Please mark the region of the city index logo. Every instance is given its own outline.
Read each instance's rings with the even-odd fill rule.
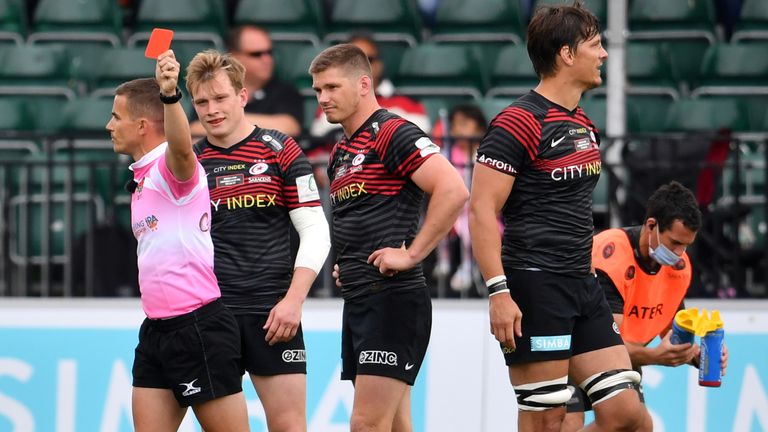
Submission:
[[[335,191],[330,194],[331,200],[333,204],[337,204],[343,201],[347,200],[351,198],[355,198],[361,195],[369,193],[365,189],[365,182],[356,182],[349,185],[347,185]]]
[[[359,364],[380,364],[392,366],[397,366],[397,354],[393,352],[386,351],[372,350],[362,351],[361,350],[359,358]]]
[[[213,172],[216,173],[224,172],[229,171],[238,171],[243,170],[246,168],[246,164],[235,164],[237,165],[233,165],[218,167],[214,168]]]
[[[596,161],[592,162],[576,165],[571,165],[560,168],[555,168],[551,173],[551,178],[556,181],[570,180],[586,176],[597,175],[601,174],[601,161]]]
[[[627,316],[630,317],[634,316],[640,319],[654,319],[654,317],[662,315],[662,309],[663,305],[664,304],[660,303],[655,306],[649,306],[651,307],[632,305]]]
[[[252,208],[250,207],[264,208],[276,206],[276,194],[258,194],[256,195],[243,195],[232,197],[227,197],[223,203],[221,198],[215,201],[211,200],[211,204],[214,208],[215,212],[219,210],[222,204],[225,204],[227,210],[233,210],[241,208]]]

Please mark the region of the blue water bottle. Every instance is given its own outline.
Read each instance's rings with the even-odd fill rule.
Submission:
[[[698,315],[698,311],[695,307],[690,309],[684,309],[677,312],[672,324],[672,334],[669,341],[674,344],[694,343],[695,324],[697,321]]]
[[[700,349],[699,382],[699,386],[714,387],[719,387],[721,384],[721,358],[724,336],[723,324],[718,311],[713,311],[711,322],[716,328],[707,332],[701,339]]]

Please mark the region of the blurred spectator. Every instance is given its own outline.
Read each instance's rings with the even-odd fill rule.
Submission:
[[[459,293],[466,292],[473,296],[481,296],[485,292],[469,290],[474,286],[482,290],[486,286],[473,261],[468,226],[468,208],[465,208],[459,216],[451,232],[425,263],[425,275],[428,279],[430,286],[438,286],[440,278],[449,278],[448,283],[452,292]],[[444,131],[446,127],[442,121],[438,121],[432,129],[433,141],[441,147],[443,153],[460,173],[468,188],[471,184],[472,168],[477,149],[487,129],[487,121],[481,108],[473,103],[455,105],[451,108],[445,119],[448,131],[447,137]],[[450,298],[451,293],[435,293],[439,296],[447,294]]]
[[[266,129],[275,129],[291,136],[298,136],[301,132],[301,125],[303,121],[303,103],[300,93],[292,85],[282,82],[273,76],[274,68],[274,62],[271,38],[266,30],[256,26],[248,25],[232,28],[227,42],[229,49],[235,58],[241,62],[246,68],[244,83],[249,95],[249,99],[245,108],[247,120],[253,124]],[[196,118],[191,127],[193,136],[205,136],[205,130]]]
[[[729,40],[733,32],[734,27],[740,19],[740,14],[742,6],[742,0],[715,0],[715,7],[717,19],[718,21],[723,27],[725,39]]]
[[[426,109],[421,103],[407,96],[394,94],[395,88],[391,81],[385,78],[385,66],[382,60],[376,43],[369,34],[362,33],[354,33],[348,41],[360,48],[367,56],[371,64],[374,84],[378,103],[383,108],[408,120],[427,133],[432,129]],[[327,162],[330,150],[342,133],[340,125],[329,123],[322,111],[318,106],[315,118],[311,126],[310,133],[316,140],[316,145],[306,153],[314,165]],[[324,171],[324,167],[315,169],[316,181],[322,186],[327,185],[327,175]]]
[[[480,107],[473,104],[462,104],[453,107],[448,115],[450,133],[448,139],[444,141],[445,147],[444,152],[465,180],[465,184],[469,187],[471,183],[472,165],[478,147],[487,129],[487,121]],[[479,286],[484,286],[482,278],[477,272],[476,268],[473,264],[468,224],[468,206],[465,207],[454,225],[451,237],[458,245],[451,248],[454,252],[455,258],[451,260],[451,265],[458,265],[450,280],[450,287],[455,291],[465,291],[471,288],[475,279],[479,282]]]

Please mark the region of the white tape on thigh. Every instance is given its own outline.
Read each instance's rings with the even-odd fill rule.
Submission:
[[[633,388],[641,382],[641,376],[637,371],[624,369],[618,369],[595,374],[583,381],[580,386],[589,396],[593,406],[599,403],[609,399],[616,395],[621,391]]]
[[[556,408],[564,405],[572,397],[572,392],[567,386],[567,376],[553,380],[519,385],[514,388],[517,398],[519,410],[530,411],[541,411]]]

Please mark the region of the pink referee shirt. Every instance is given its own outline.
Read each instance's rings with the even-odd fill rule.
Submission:
[[[163,143],[129,166],[138,185],[132,196],[131,205],[132,230],[138,242],[138,267],[142,306],[147,316],[153,319],[173,317],[193,311],[220,297],[220,291],[213,270],[213,259],[214,249],[210,234],[210,197],[204,170],[198,162],[192,179],[180,183],[167,168],[165,157],[167,143]]]

